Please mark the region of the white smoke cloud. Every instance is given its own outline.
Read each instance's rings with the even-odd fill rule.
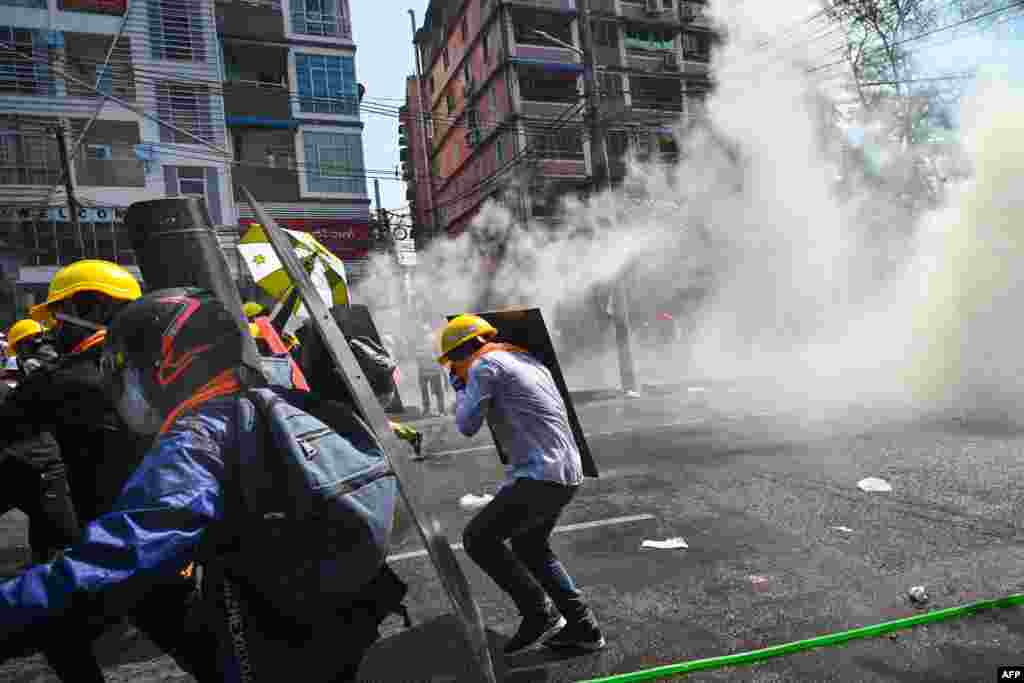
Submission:
[[[977,174],[969,187],[950,192],[948,204],[915,220],[904,195],[921,190],[907,187],[903,152],[879,137],[872,121],[861,121],[852,132],[832,118],[841,104],[835,78],[808,75],[807,66],[835,61],[836,34],[820,21],[804,21],[819,9],[800,2],[760,3],[714,2],[711,11],[728,38],[713,56],[716,88],[707,105],[707,121],[681,120],[677,132],[682,160],[674,169],[634,162],[623,186],[583,202],[568,198],[559,224],[520,226],[509,209],[489,203],[459,239],[438,241],[421,257],[414,288],[428,299],[415,312],[439,326],[442,315],[472,308],[487,280],[486,252],[499,242],[507,246],[492,292],[501,303],[540,306],[548,321],[568,320],[560,346],[579,372],[568,371],[570,385],[617,385],[616,359],[592,295],[609,283],[628,282],[639,328],[653,310],[670,309],[688,330],[681,344],[640,351],[646,381],[672,381],[686,376],[753,380],[747,408],[763,404],[811,419],[841,417],[854,410],[894,416],[953,406],[1007,415],[1020,393],[1024,362],[1014,350],[1022,281],[1012,263],[1024,263],[1019,232],[1024,213],[1014,180],[1024,177],[1024,138],[1021,96],[996,83],[964,107],[968,162]],[[381,260],[355,297],[372,304],[396,297],[401,286],[390,265]],[[869,179],[845,170],[837,153],[851,142],[876,162],[878,173]],[[575,346],[604,355],[588,364]],[[842,192],[835,179],[847,176]]]

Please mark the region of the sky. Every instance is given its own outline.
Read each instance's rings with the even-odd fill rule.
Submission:
[[[358,81],[366,87],[365,98],[397,107],[404,103],[406,77],[415,72],[415,66],[410,23],[407,9],[415,9],[417,25],[421,25],[428,2],[394,2],[390,0],[350,0],[354,38],[356,45],[356,69]],[[366,169],[392,169],[399,165],[398,146],[398,119],[365,111],[362,116],[364,124],[364,152]],[[381,197],[384,209],[395,210],[406,206],[405,185],[396,177],[380,178]],[[373,180],[368,178],[367,190],[372,201],[374,196]]]

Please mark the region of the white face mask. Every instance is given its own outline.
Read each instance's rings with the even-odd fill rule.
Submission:
[[[122,373],[120,380],[122,387],[122,392],[116,403],[116,410],[120,417],[131,430],[142,435],[155,435],[163,424],[163,416],[147,400],[143,391],[139,370],[131,366],[127,366]]]

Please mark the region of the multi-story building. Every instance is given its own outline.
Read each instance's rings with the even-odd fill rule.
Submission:
[[[283,0],[279,1],[217,0],[225,66],[224,96],[226,120],[235,157],[234,180],[245,185],[282,226],[311,232],[346,262],[351,280],[359,280],[369,253],[369,201],[365,179],[360,102],[362,87],[356,82],[355,55],[348,0]],[[256,221],[247,203],[236,193],[241,226]]]
[[[134,269],[135,258],[122,222],[126,207],[136,201],[173,196],[204,198],[214,225],[243,227],[252,220],[248,204],[236,201],[235,180],[243,182],[285,226],[313,232],[357,269],[366,256],[368,204],[363,167],[361,125],[347,0],[286,0],[277,3],[216,0],[0,0],[0,241],[22,246],[22,265],[16,277],[20,311],[45,294],[48,283],[58,268],[83,257],[111,258]],[[70,157],[70,179],[80,206],[78,227],[70,220],[56,130],[63,129]]]
[[[220,88],[220,55],[215,28],[213,0],[0,0],[0,239],[24,246],[24,257],[17,278],[20,310],[45,294],[49,280],[58,268],[83,257],[107,258],[134,267],[134,256],[121,222],[125,207],[136,201],[180,194],[204,197],[215,224],[235,219],[228,169],[214,148],[223,149],[226,143]],[[56,132],[62,129],[68,142],[70,177],[80,205],[78,227],[70,220]],[[97,91],[117,98],[104,102]]]
[[[557,197],[568,191],[586,191],[592,186],[594,166],[586,134],[582,51],[577,0],[432,0],[416,39],[424,66],[423,86],[432,124],[427,136],[438,224],[450,233],[459,233],[486,198],[504,193],[508,206],[537,217],[551,214]],[[602,119],[605,123],[611,180],[621,179],[625,171],[623,158],[631,151],[642,157],[657,154],[671,159],[676,153],[670,126],[681,117],[696,113],[708,89],[708,58],[713,35],[702,4],[688,0],[588,0]],[[429,210],[415,189],[418,224],[430,224]],[[414,146],[408,152],[418,160],[423,150]],[[417,104],[411,89],[408,110]]]

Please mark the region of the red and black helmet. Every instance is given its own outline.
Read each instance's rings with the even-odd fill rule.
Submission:
[[[105,345],[105,355],[116,368],[130,365],[140,370],[145,396],[157,407],[168,411],[190,397],[201,387],[222,372],[241,366],[243,351],[242,327],[229,311],[211,292],[195,288],[174,288],[151,292],[128,304],[114,319],[109,327]]]

